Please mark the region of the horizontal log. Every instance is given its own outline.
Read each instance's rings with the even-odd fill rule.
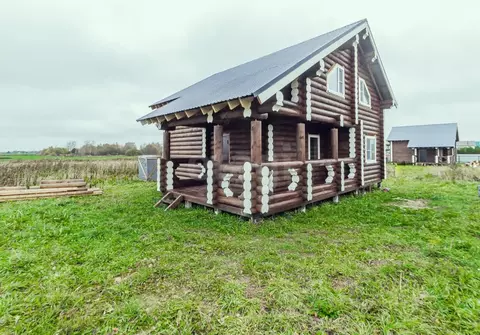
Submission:
[[[284,106],[288,108],[290,108],[296,110],[300,110],[304,107],[301,104],[293,102],[288,100],[284,100],[283,103]]]
[[[323,115],[322,116],[322,112],[320,109],[313,107],[312,106],[312,110],[311,119],[312,121],[316,121],[334,124],[337,124],[338,122],[335,118]]]
[[[28,189],[24,186],[12,186],[10,187],[0,187],[0,191],[16,190],[20,190],[21,189],[25,190]]]
[[[302,197],[302,191],[300,190],[296,191],[290,191],[285,193],[281,193],[272,195],[269,196],[269,203],[273,203],[272,204],[285,201],[285,200],[289,200],[289,199]]]
[[[189,161],[187,160],[192,160],[199,159],[197,160],[204,159],[204,157],[200,155],[193,155],[175,154],[171,154],[170,160],[178,159],[180,160],[184,160]]]
[[[181,166],[179,166],[176,170],[176,172],[188,173],[195,174],[199,175],[202,171],[200,166],[197,166],[197,168],[189,168]]]
[[[61,183],[43,184],[40,185],[41,190],[42,189],[49,188],[61,188],[80,187],[84,187],[87,185],[86,182],[82,181],[84,182],[79,182]]]
[[[337,163],[339,161],[335,159],[322,159],[320,160],[310,160],[306,161],[306,164],[310,163],[313,166],[318,166],[333,165]]]
[[[261,167],[262,166],[266,166],[270,168],[281,168],[300,167],[304,165],[305,164],[301,161],[291,161],[287,162],[270,162],[262,163]]]
[[[84,179],[66,179],[62,180],[42,180],[40,181],[40,185],[45,184],[58,184],[71,183],[75,183],[84,182]]]
[[[58,194],[68,192],[76,192],[87,191],[87,187],[83,187],[70,187],[58,189],[56,188],[29,189],[21,189],[4,191],[0,191],[0,197],[15,196],[23,195],[48,194],[54,193]]]
[[[332,116],[344,115],[346,118],[350,118],[351,111],[352,109],[350,106],[338,103],[327,98],[325,98],[318,96],[312,95],[312,98],[311,105],[315,107],[333,112]]]
[[[171,150],[170,155],[173,156],[177,157],[182,156],[190,156],[188,155],[197,156],[201,156],[201,151],[197,150],[181,150],[175,149],[177,150]]]
[[[354,158],[339,158],[338,160],[339,162],[343,161],[345,164],[352,163],[353,163],[357,160]]]
[[[236,174],[231,177],[230,181],[234,181],[236,180],[242,183],[243,183],[244,179],[244,172],[238,174]],[[220,172],[216,174],[218,175],[217,176],[218,180],[222,181],[223,179],[228,173]],[[255,173],[252,172],[251,175],[251,180],[253,181],[256,177]],[[243,167],[242,168],[243,170]]]
[[[239,208],[244,208],[243,200],[241,200],[238,198],[233,197],[229,197],[217,196],[217,202],[223,204],[225,204]],[[252,203],[252,207],[254,208],[256,203],[256,199],[252,198],[254,199],[251,199]]]
[[[269,204],[269,209],[268,214],[271,214],[276,213],[280,211],[284,211],[292,208],[300,206],[303,202],[303,198],[301,197],[296,197],[290,199],[279,202],[273,204]],[[261,204],[260,204],[258,205],[257,206],[257,210],[261,210]]]
[[[170,131],[170,137],[174,137],[180,134],[196,134],[194,133],[202,134],[203,130],[202,129],[204,128],[192,127],[186,127],[184,128],[173,130]]]
[[[175,171],[175,175],[180,178],[198,179],[200,179],[199,176],[199,174],[194,173],[190,173],[178,171]]]
[[[218,203],[216,206],[217,209],[227,212],[242,216],[246,217],[250,217],[253,216],[249,214],[245,214],[243,211],[243,205],[241,208],[224,204]],[[257,212],[256,208],[252,208],[251,210],[252,214],[256,214]]]
[[[243,174],[244,170],[243,169],[243,165],[227,165],[223,164],[218,167],[220,172],[226,173]]]
[[[318,86],[312,86],[311,90],[312,96],[316,96],[327,99],[331,101],[335,101],[337,103],[343,105],[343,108],[348,108],[352,109],[351,103],[350,96],[346,95],[345,98],[334,94],[328,93],[326,89],[319,89]]]
[[[242,155],[236,155],[232,153],[231,154],[230,159],[231,161],[244,162],[249,162],[251,161],[251,157],[250,156]]]
[[[171,150],[202,150],[203,148],[203,143],[197,143],[193,142],[191,143],[175,144],[171,144],[170,147]]]
[[[3,196],[0,198],[0,202],[13,201],[26,200],[30,200],[55,197],[68,196],[95,195],[103,194],[100,190],[89,189],[91,190],[81,191],[59,192],[54,193],[40,194],[32,194],[12,196]]]
[[[200,142],[200,144],[203,140],[203,136],[199,136],[184,136],[170,139],[171,144],[176,144],[188,142],[194,141],[192,142]]]

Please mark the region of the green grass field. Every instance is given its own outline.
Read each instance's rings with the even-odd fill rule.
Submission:
[[[151,206],[159,197],[154,184],[135,182],[106,186],[104,196],[0,204],[0,333],[65,334],[388,334],[480,334],[480,200],[477,194],[477,184],[472,182],[448,182],[429,176],[424,178],[412,173],[416,167],[398,167],[398,171],[410,178],[395,178],[385,183],[391,192],[376,191],[363,196],[342,198],[339,204],[328,203],[308,209],[306,213],[288,213],[256,225],[227,214],[216,215],[211,211],[200,208],[167,212]]]
[[[126,156],[120,156],[122,155],[114,156],[116,155],[110,156],[54,156],[32,155],[25,155],[15,154],[11,155],[7,154],[0,154],[0,162],[16,161],[33,160],[104,160],[127,159],[131,160],[138,157]]]

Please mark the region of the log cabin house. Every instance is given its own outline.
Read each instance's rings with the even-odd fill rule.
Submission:
[[[390,161],[395,163],[408,164],[436,165],[456,164],[456,144],[459,139],[458,132],[458,127],[456,123],[449,123],[447,124],[441,124],[419,125],[393,127],[387,139],[390,144]]]
[[[263,57],[213,75],[151,105],[151,112],[137,120],[144,124],[154,124],[164,131],[163,143],[164,149],[163,156],[159,163],[161,171],[160,188],[164,195],[160,201],[171,204],[166,208],[174,208],[184,200],[186,206],[196,203],[254,219],[305,206],[326,199],[338,201],[339,195],[364,189],[380,183],[385,177],[384,110],[397,105],[367,21],[362,20]]]

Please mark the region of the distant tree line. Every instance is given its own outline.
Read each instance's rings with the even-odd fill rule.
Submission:
[[[161,155],[162,147],[160,143],[155,143],[143,144],[138,149],[136,144],[132,142],[128,142],[122,145],[118,143],[110,144],[107,143],[103,144],[96,144],[92,141],[86,141],[82,146],[78,147],[74,141],[69,141],[65,147],[53,147],[53,146],[43,149],[40,153],[41,155],[58,156],[65,156],[69,155],[76,156],[98,156],[121,155],[131,156],[146,155]]]
[[[457,152],[460,154],[480,154],[480,147],[478,146],[476,147],[467,147],[459,149],[458,150]]]

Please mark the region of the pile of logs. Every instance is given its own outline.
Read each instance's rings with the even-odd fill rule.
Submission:
[[[27,188],[23,186],[11,187],[0,187],[0,202],[27,200],[67,196],[94,195],[99,195],[103,192],[97,188],[88,188],[86,182],[82,179],[68,179],[66,180],[45,180],[41,181],[39,186],[34,186]]]

